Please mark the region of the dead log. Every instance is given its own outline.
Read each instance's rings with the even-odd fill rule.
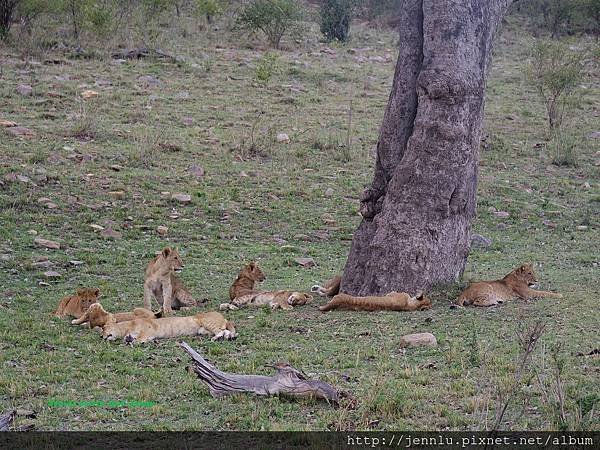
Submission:
[[[9,411],[5,413],[0,415],[0,431],[8,431],[16,413],[16,410],[9,410]]]
[[[282,396],[294,398],[322,399],[335,405],[339,405],[339,395],[337,390],[329,384],[323,381],[306,379],[304,374],[287,363],[278,363],[272,366],[277,370],[276,376],[248,375],[234,374],[222,372],[208,362],[185,342],[181,342],[180,346],[194,359],[192,368],[200,380],[207,384],[211,395],[217,397],[240,393],[250,393],[263,396]]]
[[[126,49],[113,52],[111,56],[116,59],[140,59],[148,57],[153,57],[157,59],[166,59],[173,63],[181,61],[178,58],[166,53],[160,49],[142,48],[136,48],[132,49]]]

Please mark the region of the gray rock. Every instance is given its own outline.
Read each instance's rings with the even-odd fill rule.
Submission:
[[[418,333],[406,335],[401,337],[400,344],[401,347],[415,347],[422,346],[437,347],[437,340],[433,334],[426,332],[424,333]]]
[[[479,234],[473,234],[471,237],[471,246],[474,247],[479,247],[483,248],[488,247],[492,244],[492,240]]]

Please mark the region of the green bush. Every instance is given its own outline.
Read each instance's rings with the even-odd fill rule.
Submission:
[[[337,40],[343,42],[347,41],[349,33],[349,29],[353,10],[353,0],[324,0],[321,7],[321,21],[320,30],[327,40]]]
[[[294,28],[303,17],[303,11],[299,4],[294,0],[252,0],[242,11],[238,18],[238,24],[243,28],[253,31],[260,31],[264,33],[273,47],[279,48],[280,42],[283,36]]]
[[[226,2],[222,0],[196,0],[195,5],[195,11],[197,15],[201,16],[205,16],[208,23],[211,24],[214,17],[222,13]]]
[[[279,67],[279,59],[277,54],[268,52],[261,59],[258,64],[256,68],[255,75],[256,81],[264,85],[268,84],[274,74],[278,71]]]

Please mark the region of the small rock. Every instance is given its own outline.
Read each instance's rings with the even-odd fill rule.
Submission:
[[[31,86],[29,85],[18,85],[16,89],[17,93],[23,96],[28,96],[32,95],[33,90]]]
[[[28,234],[32,235],[34,236],[38,234],[39,233],[35,230],[31,229],[32,230],[28,230]]]
[[[190,171],[196,178],[200,178],[204,176],[205,174],[204,168],[200,166],[195,164],[190,167]]]
[[[496,211],[493,213],[496,217],[503,218],[507,218],[511,215],[508,212],[504,211]]]
[[[164,237],[167,235],[168,231],[168,227],[164,226],[158,226],[156,229],[157,233],[161,236]]]
[[[30,137],[35,135],[35,133],[30,129],[25,127],[19,126],[14,126],[16,127],[11,127],[6,129],[6,131],[14,136],[21,137]]]
[[[37,200],[38,203],[43,203],[41,204],[49,202],[52,200],[50,198],[42,197]]]
[[[8,120],[0,119],[0,126],[3,127],[13,127],[17,126],[17,123],[13,121]]]
[[[57,242],[41,238],[36,238],[34,241],[35,244],[49,249],[60,249],[60,244]]]
[[[295,258],[295,262],[301,266],[305,268],[310,268],[316,266],[316,264],[313,258],[306,258],[303,257],[299,258]]]
[[[90,224],[89,226],[96,231],[103,231],[104,229],[104,227],[96,224]]]
[[[53,264],[52,262],[48,260],[43,260],[45,261],[39,261],[32,263],[32,266],[38,268],[48,268],[52,266]]]
[[[139,77],[137,79],[139,83],[144,85],[147,87],[155,87],[161,84],[160,80],[152,76],[148,75],[144,75]]]
[[[123,234],[117,231],[116,231],[109,227],[101,232],[101,235],[106,238],[115,239],[121,239]]]
[[[591,189],[591,186],[589,182],[585,182],[583,185],[583,188],[586,189]]]
[[[276,137],[276,141],[279,143],[290,143],[290,139],[288,135],[284,133],[278,133]]]
[[[246,177],[250,176],[244,171],[242,171],[238,174],[242,177]]]
[[[590,132],[589,138],[598,139],[600,139],[600,131],[595,131],[591,133]]]
[[[85,90],[80,94],[82,98],[87,99],[93,98],[99,95],[100,94],[96,91],[92,90]]]
[[[28,183],[30,182],[30,178],[26,176],[18,174],[16,178],[17,178],[17,180],[23,183]]]
[[[580,231],[584,231],[588,230],[588,226],[582,225],[580,225],[575,228]]]
[[[334,190],[332,188],[328,188],[327,190],[326,188],[325,195],[327,197],[332,197],[334,193]]]
[[[418,333],[406,335],[401,337],[400,344],[401,348],[410,347],[424,346],[437,347],[437,340],[433,334],[426,332],[424,333]]]
[[[107,194],[115,199],[123,199],[125,196],[125,192],[123,191],[111,191]]]
[[[95,81],[94,85],[98,87],[107,87],[112,85],[112,82],[109,80],[100,78]]]
[[[61,276],[58,272],[54,271],[46,271],[45,273],[44,271],[44,276],[46,276],[48,278],[57,278]]]
[[[192,126],[194,121],[193,122],[193,118],[189,117],[183,117],[182,119],[182,123],[187,126]]]
[[[172,199],[178,202],[183,203],[191,203],[191,196],[187,194],[180,193],[176,193],[171,196]]]
[[[46,202],[44,206],[49,209],[54,209],[58,208],[58,205],[56,203],[50,202]]]
[[[488,247],[492,244],[492,240],[479,234],[473,234],[471,237],[471,245],[474,247],[481,247],[483,248]]]
[[[84,263],[83,261],[75,260],[70,260],[69,263],[74,266],[76,266],[83,265]]]
[[[110,168],[111,169],[118,172],[119,170],[120,172],[123,168],[123,167],[117,164],[113,164],[115,165],[111,165]]]

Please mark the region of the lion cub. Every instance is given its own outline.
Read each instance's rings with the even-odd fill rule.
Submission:
[[[236,279],[231,286],[229,290],[229,297],[231,301],[239,297],[251,294],[256,294],[260,291],[255,290],[255,283],[264,281],[266,277],[261,269],[256,262],[253,261],[242,268]]]
[[[511,272],[501,280],[476,282],[472,284],[460,294],[454,306],[463,306],[467,305],[480,306],[493,306],[515,298],[527,299],[538,297],[547,297],[562,298],[561,294],[552,292],[542,291],[538,291],[530,288],[538,283],[532,264],[524,264]]]
[[[51,314],[57,317],[63,318],[66,316],[73,316],[77,318],[81,317],[86,312],[90,306],[98,301],[100,293],[100,290],[96,288],[81,288],[76,290],[76,295],[64,297],[59,303],[56,310]]]
[[[260,306],[268,304],[272,310],[280,308],[286,310],[293,309],[294,306],[300,306],[312,302],[313,298],[311,295],[295,291],[280,290],[280,291],[253,293],[237,297],[229,303],[220,304],[220,310],[236,310],[241,307],[247,305]]]
[[[149,263],[146,269],[144,288],[144,308],[151,310],[151,300],[154,297],[162,308],[165,315],[169,315],[174,310],[192,307],[198,304],[193,298],[190,292],[186,289],[181,281],[175,274],[175,272],[180,272],[184,266],[181,258],[177,250],[167,247]]]
[[[336,275],[336,276],[326,281],[323,286],[317,285],[313,285],[311,288],[311,292],[315,293],[322,297],[332,297],[338,294],[340,289],[341,281],[342,277],[340,275]]]
[[[154,313],[151,311],[144,308],[135,308],[132,312],[112,313],[106,312],[100,303],[95,303],[88,308],[88,309],[80,318],[72,320],[71,323],[76,325],[87,324],[92,329],[96,327],[104,327],[107,323],[115,321],[115,323],[133,320],[137,318],[152,318],[150,319],[161,317],[162,312]]]
[[[382,310],[401,311],[409,311],[426,310],[431,309],[431,301],[422,294],[412,297],[406,293],[391,292],[383,296],[378,296],[356,297],[342,293],[335,296],[325,305],[318,308],[324,312],[336,309],[359,311],[378,311]]]
[[[237,334],[233,323],[225,319],[223,315],[217,312],[208,312],[185,317],[169,317],[156,319],[140,318],[124,322],[111,321],[104,326],[102,336],[108,340],[123,338],[128,343],[143,343],[161,338],[169,338],[182,336],[205,335],[213,335],[212,340],[224,339],[228,340],[236,338]]]

